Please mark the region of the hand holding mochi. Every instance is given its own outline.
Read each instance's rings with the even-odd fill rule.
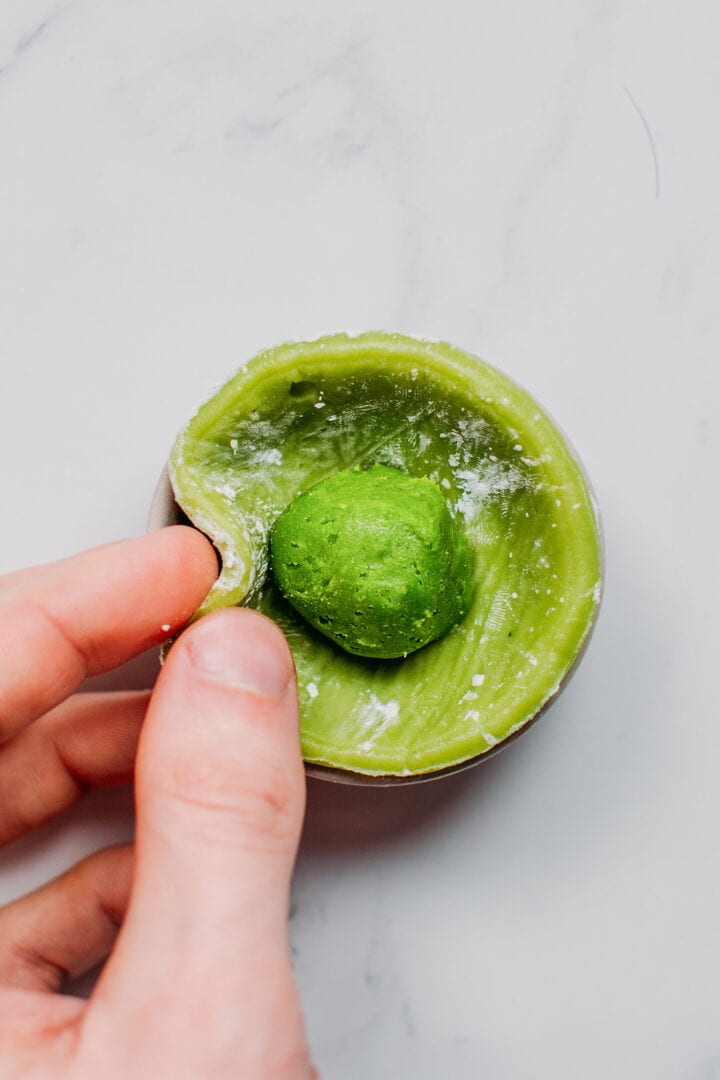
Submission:
[[[467,538],[457,529],[439,489],[429,479],[413,478],[396,469],[377,464],[366,470],[356,468],[332,474],[297,497],[277,519],[271,537],[271,561],[276,581],[285,598],[313,626],[351,654],[379,658],[402,657],[447,634],[466,614],[472,597],[472,561]]]

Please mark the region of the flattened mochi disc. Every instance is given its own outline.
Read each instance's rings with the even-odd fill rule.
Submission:
[[[374,332],[283,344],[250,358],[186,425],[171,451],[170,474],[177,501],[189,519],[212,539],[222,558],[222,573],[194,617],[237,603],[252,606],[277,622],[289,639],[298,675],[302,750],[307,763],[347,774],[410,780],[481,759],[527,728],[565,684],[589,639],[602,593],[602,548],[597,510],[579,462],[554,423],[534,399],[500,371],[448,343],[424,341],[399,334]],[[385,659],[379,637],[391,615],[362,615],[377,659],[355,655],[315,628],[285,599],[269,569],[269,537],[280,514],[301,495],[333,475],[355,467],[368,474],[377,463],[425,484],[430,477],[468,541],[473,588],[468,611],[452,630],[400,659]],[[362,608],[346,604],[341,632],[349,634],[347,615]],[[398,646],[397,627],[383,641]]]

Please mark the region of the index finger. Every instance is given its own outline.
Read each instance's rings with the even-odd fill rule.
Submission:
[[[213,547],[198,531],[184,526],[172,526],[133,540],[114,543],[29,571],[0,580],[0,742],[20,730],[70,695],[86,677],[111,669],[158,643],[183,626],[204,598],[218,573]]]

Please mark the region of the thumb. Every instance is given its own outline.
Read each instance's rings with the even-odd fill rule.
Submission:
[[[132,1045],[138,1026],[160,1047],[166,1070],[168,1046],[181,1056],[182,1067],[174,1076],[215,1075],[218,1053],[236,1068],[243,1062],[247,1075],[284,1075],[285,1057],[290,1068],[300,1068],[304,1045],[303,1026],[289,956],[287,933],[289,887],[304,811],[305,787],[299,742],[297,694],[292,660],[286,641],[276,625],[249,609],[230,609],[207,616],[186,631],[171,650],[152,697],[139,748],[136,770],[137,826],[135,881],[125,925],[91,1004],[97,1015],[109,1010],[116,1035],[123,1016],[131,1028],[123,1042]]]

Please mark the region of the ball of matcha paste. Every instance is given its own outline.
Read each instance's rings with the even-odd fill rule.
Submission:
[[[299,495],[278,518],[271,533],[271,562],[277,585],[290,604],[314,627],[353,655],[378,658],[402,657],[443,636],[460,621],[468,609],[472,593],[472,559],[467,539],[454,523],[439,488],[430,479],[410,477],[397,469],[377,464],[367,469],[356,468],[334,473]]]

